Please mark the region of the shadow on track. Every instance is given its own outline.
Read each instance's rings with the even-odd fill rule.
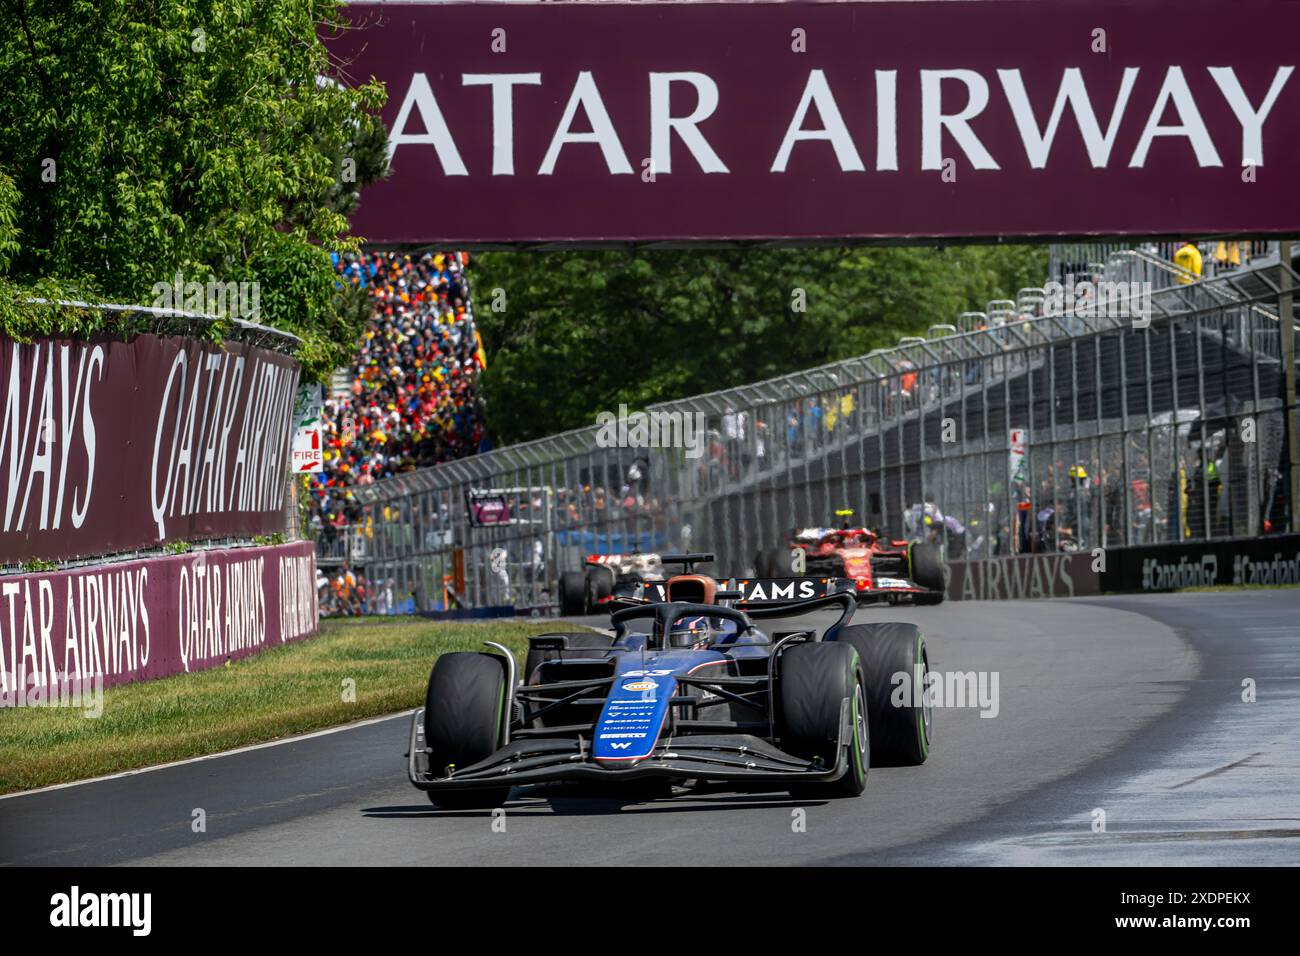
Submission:
[[[624,813],[666,813],[750,810],[823,806],[828,802],[820,799],[797,799],[786,796],[737,794],[715,795],[687,792],[675,795],[651,796],[584,792],[548,793],[525,790],[522,795],[510,801],[505,808],[512,815],[523,814],[534,816],[600,816]],[[428,804],[370,807],[359,810],[363,817],[384,819],[403,818],[466,818],[491,816],[491,810],[443,810]]]

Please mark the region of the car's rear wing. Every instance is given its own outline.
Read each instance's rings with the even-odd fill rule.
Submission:
[[[851,579],[832,577],[801,577],[757,578],[731,578],[725,584],[726,590],[739,592],[738,606],[751,608],[795,604],[801,603],[839,593],[854,593],[855,585]]]
[[[695,569],[695,565],[716,562],[716,554],[698,551],[698,553],[663,553],[659,555],[660,563],[664,565],[677,564],[683,565],[684,573],[692,573]]]
[[[832,633],[849,623],[857,606],[858,594],[854,580],[842,578],[791,577],[787,578],[732,578],[719,581],[716,599],[721,606],[730,606],[755,620],[796,616],[821,610],[841,608],[841,617],[826,633]],[[646,582],[639,586],[637,595],[613,598],[607,606],[616,613],[632,608],[667,603],[666,582]]]
[[[741,578],[719,579],[717,600],[726,601],[744,609],[754,609],[798,604],[835,594],[854,593],[856,584],[850,579],[830,577],[786,577],[782,578]],[[616,598],[613,603],[624,607],[667,602],[666,582],[643,582],[635,595]]]
[[[635,552],[601,553],[591,553],[585,556],[585,564],[602,565],[617,565],[637,559],[641,559],[650,563],[662,563],[661,557],[658,553],[634,551]]]

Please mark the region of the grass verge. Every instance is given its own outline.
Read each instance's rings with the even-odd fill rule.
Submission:
[[[225,667],[106,689],[101,717],[89,719],[82,708],[24,708],[0,710],[0,793],[19,791],[209,754],[421,706],[432,662],[440,653],[482,650],[482,641],[500,642],[522,658],[528,636],[555,630],[555,623],[493,622],[433,622],[414,618],[325,620],[319,638],[275,648]],[[345,700],[345,681],[355,681],[355,701]]]

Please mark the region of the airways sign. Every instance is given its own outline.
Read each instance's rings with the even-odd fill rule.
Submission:
[[[488,243],[759,239],[874,239],[1294,231],[1300,224],[1300,194],[1290,187],[1286,171],[1300,150],[1300,96],[1291,39],[1300,32],[1300,5],[1242,0],[1228,8],[1199,0],[1037,4],[974,0],[969,2],[847,3],[497,5],[493,4],[353,5],[346,9],[360,28],[328,42],[353,79],[377,76],[387,83],[393,177],[366,189],[354,226],[370,241]]]

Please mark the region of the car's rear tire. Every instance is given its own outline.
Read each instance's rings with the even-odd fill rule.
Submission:
[[[584,656],[573,653],[576,651],[584,651],[588,650],[603,653],[609,650],[613,642],[612,636],[590,631],[570,632],[542,635],[546,637],[562,636],[567,638],[567,649],[564,653],[570,656]],[[561,651],[530,648],[527,654],[522,679],[527,684],[532,683],[537,668],[547,661],[560,659]]]
[[[946,587],[943,562],[937,546],[927,542],[912,542],[908,549],[908,560],[909,576],[914,582],[927,589],[929,593],[917,594],[914,599],[915,603],[925,605],[941,604],[945,597]]]
[[[765,551],[767,573],[761,576],[771,578],[780,578],[796,576],[792,566],[791,554],[790,549],[778,547]]]
[[[871,762],[869,720],[864,674],[858,651],[851,644],[813,642],[794,646],[782,654],[779,664],[780,739],[782,750],[809,761],[820,757],[826,767],[834,766],[838,757],[842,701],[850,697],[850,739],[847,770],[838,780],[823,784],[795,784],[789,791],[796,797],[823,797],[857,796],[863,792]]]
[[[500,658],[490,654],[459,652],[440,655],[434,664],[427,689],[424,714],[425,742],[430,751],[429,765],[435,775],[442,775],[448,766],[464,768],[487,758],[499,748],[502,739],[507,691],[505,666]],[[473,790],[428,791],[429,799],[437,806],[448,809],[493,808],[503,806],[509,795],[510,787],[492,787]]]
[[[612,596],[613,590],[614,576],[609,568],[604,567],[589,566],[586,571],[588,586],[588,613],[594,611],[599,600]]]
[[[586,583],[584,573],[580,571],[566,571],[561,573],[559,585],[560,613],[567,616],[580,616],[586,613]]]
[[[924,638],[916,626],[908,623],[880,623],[845,627],[836,635],[835,642],[849,644],[857,649],[864,670],[872,757],[876,766],[921,765],[929,755],[933,728],[932,708],[926,704],[928,657]],[[907,683],[905,689],[896,675]]]

